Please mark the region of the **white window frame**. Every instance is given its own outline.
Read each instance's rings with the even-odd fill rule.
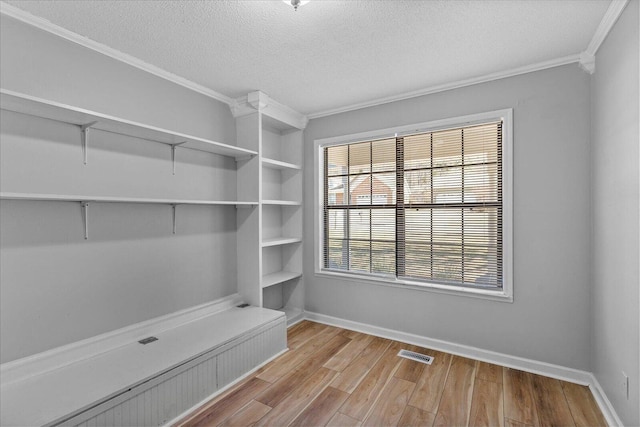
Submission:
[[[504,109],[421,123],[314,140],[314,256],[315,276],[358,281],[377,285],[474,297],[505,302],[513,302],[513,109]],[[502,147],[503,235],[503,285],[501,289],[488,289],[400,279],[386,275],[377,275],[369,273],[340,272],[323,268],[323,229],[322,212],[324,188],[324,157],[321,151],[326,147],[421,133],[427,133],[450,128],[464,127],[497,120],[503,120]]]

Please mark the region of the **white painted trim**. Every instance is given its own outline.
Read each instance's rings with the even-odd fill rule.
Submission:
[[[257,108],[253,103],[249,101],[249,94],[236,98],[229,106],[231,110],[232,114],[234,118],[242,117],[254,113],[260,109],[260,104],[257,104]]]
[[[593,74],[595,71],[595,56],[590,54],[585,51],[585,52],[581,53],[580,55],[580,59],[579,64],[582,69],[589,74]]]
[[[308,120],[345,112],[412,98],[430,94],[510,77],[573,63],[580,63],[586,71],[592,73],[592,67],[588,62],[585,68],[583,59],[594,55],[621,14],[629,0],[613,0],[598,27],[590,43],[585,52],[588,56],[581,57],[580,53],[485,75],[442,84],[400,94],[313,113],[305,116],[279,103],[273,110],[277,110],[281,106],[288,114],[292,112],[300,116],[294,123],[298,129],[305,129]],[[164,79],[229,105],[235,117],[247,114],[246,109],[248,104],[246,97],[234,99],[211,89],[153,65],[133,56],[117,50],[59,26],[45,19],[36,16],[0,0],[0,13],[100,53]],[[275,111],[273,117],[277,118],[279,111]]]
[[[267,364],[289,351],[290,349],[286,348],[257,366],[253,369],[227,385],[213,393],[190,408],[186,410],[165,424],[163,426],[178,426],[180,421],[191,415],[196,415],[195,412],[203,406],[217,397],[230,389],[253,374]]]
[[[622,13],[628,2],[628,0],[612,0],[609,6],[595,32],[585,52],[587,54],[591,56],[595,56],[599,48],[604,41],[614,25]]]
[[[287,316],[287,328],[288,328],[296,324],[305,319],[304,310],[298,309],[290,309],[292,310],[281,309],[276,311],[284,311]]]
[[[442,84],[400,94],[313,113],[305,116],[283,105],[278,103],[282,107],[303,117],[298,119],[295,126],[299,129],[305,129],[308,120],[345,112],[412,98],[510,77],[573,63],[580,63],[588,73],[593,73],[592,67],[588,62],[585,68],[583,58],[594,56],[600,46],[619,17],[629,0],[613,0],[598,27],[589,45],[585,51],[586,57],[576,54],[485,75]],[[100,53],[164,79],[229,105],[235,117],[246,114],[247,101],[245,97],[234,99],[204,86],[145,62],[140,59],[73,32],[4,2],[0,0],[0,13]]]
[[[303,311],[297,315],[293,317],[291,322],[290,324],[287,320],[287,329],[291,328],[292,327],[306,319],[305,312]]]
[[[304,129],[308,122],[308,117],[283,104],[278,102],[261,91],[254,91],[244,96],[238,97],[230,103],[230,109],[235,119],[258,111],[269,117],[300,130]]]
[[[340,136],[318,139],[314,141],[314,271],[316,276],[325,276],[381,285],[421,291],[428,291],[508,302],[513,302],[513,146],[513,109],[503,109],[431,121]],[[417,282],[381,275],[336,272],[323,269],[322,263],[323,243],[323,233],[321,217],[321,208],[323,201],[323,191],[321,187],[324,169],[322,149],[327,146],[352,143],[427,132],[488,122],[492,120],[503,120],[503,289],[499,291],[487,290],[458,286]]]
[[[546,69],[579,62],[580,58],[580,54],[576,54],[554,59],[516,68],[453,82],[432,86],[422,89],[382,98],[376,99],[318,112],[306,115],[309,119],[313,119],[379,105],[412,98],[478,84],[497,80]]]
[[[305,319],[312,321],[398,341],[469,358],[520,370],[582,385],[588,386],[592,393],[609,426],[623,426],[623,424],[599,383],[593,374],[589,372],[547,363],[459,344],[375,326],[313,312],[305,311]]]
[[[591,374],[591,383],[588,385],[595,399],[603,414],[607,423],[610,427],[619,426],[624,426],[624,425],[612,405],[594,374]]]
[[[331,270],[323,270],[315,272],[315,276],[327,279],[336,280],[343,280],[350,281],[362,284],[382,286],[405,290],[411,290],[421,292],[433,292],[443,294],[475,298],[507,303],[512,303],[513,299],[512,295],[505,295],[506,292],[451,285],[441,285],[436,283],[432,283],[404,280],[391,276],[380,275],[379,277],[375,275],[366,273],[354,273],[342,272]]]
[[[593,379],[592,375],[588,372],[524,358],[491,351],[437,339],[430,338],[353,321],[317,313],[306,311],[305,315],[308,320],[398,341],[469,358],[550,377],[583,385],[590,385]]]
[[[4,2],[0,1],[0,13],[7,16],[87,48],[120,61],[161,78],[214,99],[230,105],[234,99],[194,82],[153,65],[143,61],[131,55],[122,52],[61,27],[49,21],[31,14],[18,8]]]
[[[0,367],[0,373],[3,385],[19,381],[57,369],[82,360],[87,359],[125,345],[149,335],[172,329],[202,317],[228,309],[242,302],[242,297],[238,294],[234,294],[227,297],[158,317],[122,328],[19,359],[4,363]]]

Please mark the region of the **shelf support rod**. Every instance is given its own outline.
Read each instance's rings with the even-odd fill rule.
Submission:
[[[81,130],[81,140],[82,144],[83,160],[84,165],[88,164],[87,163],[87,146],[89,129],[93,126],[99,122],[95,121],[90,123],[83,125],[80,126]]]
[[[88,212],[89,202],[82,201],[81,204],[82,209],[82,213],[84,229],[84,239],[88,241]]]
[[[175,156],[176,148],[181,145],[186,143],[188,141],[185,141],[180,143],[174,144],[171,145],[171,150],[172,170],[172,174],[175,175],[176,171]]]
[[[176,234],[176,204],[171,204],[172,210],[172,234]]]

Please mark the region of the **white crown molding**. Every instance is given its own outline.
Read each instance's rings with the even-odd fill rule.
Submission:
[[[235,118],[250,114],[259,111],[265,115],[283,123],[301,130],[305,128],[308,122],[308,117],[296,111],[285,105],[278,102],[271,98],[266,94],[260,91],[254,91],[244,96],[238,97],[230,105],[231,112]]]
[[[255,91],[247,94],[247,101],[253,108],[257,110],[261,110],[265,108],[269,105],[269,97],[261,91]]]
[[[593,74],[595,71],[595,56],[590,54],[586,51],[582,53],[581,52],[580,57],[579,64],[582,69],[589,74]]]
[[[587,73],[592,74],[595,72],[596,54],[599,48],[604,41],[614,25],[622,13],[628,2],[628,0],[613,0],[610,4],[595,32],[586,50],[580,54],[579,66]]]
[[[579,62],[580,58],[580,54],[575,54],[512,69],[493,73],[481,76],[433,86],[418,90],[350,105],[333,109],[318,112],[306,115],[309,119],[313,119],[355,110],[403,100],[445,91],[497,80],[546,69]]]
[[[256,108],[251,105],[246,96],[234,99],[124,53],[70,31],[4,2],[0,0],[0,13],[93,50],[174,83],[222,102],[229,105],[235,118],[260,109],[267,115],[281,121],[280,117],[288,118],[285,122],[299,129],[306,128],[308,120],[379,105],[402,100],[492,81],[573,63],[578,63],[587,72],[591,74],[595,71],[595,54],[628,3],[628,0],[612,0],[587,49],[582,53],[476,77],[429,87],[418,90],[309,114],[305,116],[290,108],[271,99],[265,95],[268,105]]]
[[[628,3],[628,0],[613,0],[610,4],[592,38],[586,50],[585,51],[588,55],[595,56],[599,48],[604,41],[614,25],[622,13],[622,12]]]
[[[236,118],[244,116],[255,112],[256,109],[250,104],[248,100],[248,96],[242,96],[233,100],[233,102],[229,104],[233,117]]]
[[[131,55],[124,53],[71,31],[54,24],[49,21],[31,14],[4,2],[0,1],[0,13],[7,16],[85,47],[147,72],[176,84],[230,105],[234,100],[229,97],[208,88],[143,61]]]

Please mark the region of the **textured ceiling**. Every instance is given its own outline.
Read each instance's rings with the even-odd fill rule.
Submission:
[[[273,98],[305,114],[315,113],[577,54],[585,50],[609,5],[610,0],[502,0],[498,1],[338,0],[313,0],[296,12],[280,0],[154,1],[125,0],[121,1],[16,1],[8,3],[67,29],[230,97],[235,98],[254,90],[261,90]]]

